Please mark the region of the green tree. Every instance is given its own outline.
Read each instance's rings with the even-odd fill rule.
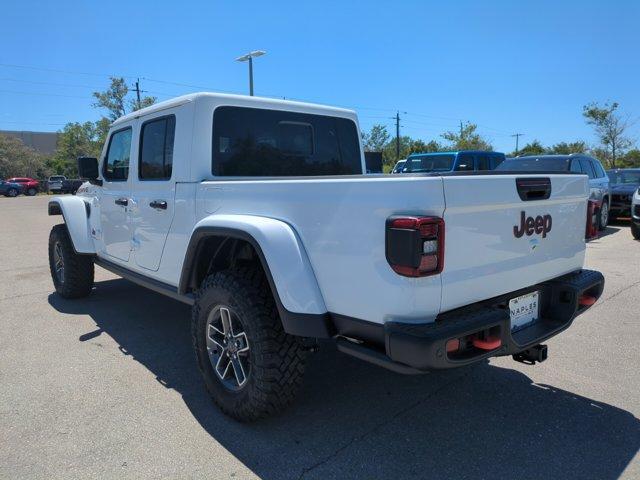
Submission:
[[[636,149],[632,149],[625,153],[625,155],[620,158],[620,166],[627,168],[640,168],[640,149],[634,148]]]
[[[0,134],[0,178],[7,178],[17,176],[26,176],[36,178],[41,178],[47,175],[48,171],[45,162],[45,157],[34,150],[28,147],[19,139],[10,135]]]
[[[624,118],[617,112],[619,105],[617,102],[610,103],[606,102],[601,106],[597,102],[593,102],[583,107],[583,115],[587,124],[592,126],[600,142],[607,154],[605,158],[612,168],[616,168],[616,162],[619,156],[624,154],[632,145],[632,141],[625,135],[631,123],[628,118]]]
[[[444,148],[439,143],[433,140],[428,142],[418,139],[414,139],[408,136],[400,136],[400,159],[406,158],[413,153],[424,153],[440,151]],[[387,142],[382,150],[383,154],[383,163],[387,165],[394,165],[396,161],[396,139],[394,138]]]
[[[447,131],[440,136],[451,143],[449,148],[456,150],[482,150],[489,151],[493,149],[492,145],[477,132],[477,125],[466,121],[466,124],[462,125],[460,131]]]
[[[534,155],[538,155],[545,154],[547,150],[541,143],[541,142],[537,140],[532,140],[534,141],[528,143],[521,148],[517,153],[518,156]],[[515,151],[510,154],[510,156],[517,156]]]
[[[80,123],[78,122],[68,123],[59,134],[57,149],[49,163],[51,170],[58,174],[62,174],[69,177],[73,177],[77,176],[77,158],[81,156],[99,157],[103,140],[102,138],[105,122],[101,121],[95,122],[88,122]]]
[[[94,92],[93,96],[98,100],[92,105],[97,108],[105,108],[108,112],[108,118],[113,121],[131,111],[135,111],[153,104],[157,101],[156,97],[152,97],[146,96],[141,98],[139,103],[136,98],[132,99],[126,99],[130,92],[124,78],[120,77],[110,77],[111,83],[108,89],[102,92]]]
[[[363,143],[365,151],[376,152],[382,151],[389,140],[390,136],[387,130],[386,126],[378,124],[372,126],[369,132],[363,132]]]
[[[552,154],[566,154],[566,155],[574,153],[585,153],[588,149],[586,142],[582,141],[575,141],[573,142],[560,142],[555,144],[547,150],[547,153]]]
[[[67,124],[59,134],[58,146],[53,156],[48,162],[48,166],[51,171],[71,177],[77,176],[77,158],[81,156],[99,157],[103,145],[105,141],[112,122],[125,114],[156,103],[156,98],[144,96],[138,104],[137,98],[130,98],[130,91],[124,78],[111,77],[111,83],[106,91],[92,93],[97,101],[92,105],[97,108],[107,109],[107,116],[101,118],[95,122],[72,122]]]

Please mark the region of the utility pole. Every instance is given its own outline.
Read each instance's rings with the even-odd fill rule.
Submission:
[[[140,109],[141,107],[141,100],[140,93],[141,91],[139,87],[139,77],[135,83],[135,88],[137,99],[137,109]]]
[[[399,112],[398,110],[395,118],[396,120],[396,160],[397,162],[400,158],[400,121]]]
[[[463,133],[463,123],[461,119],[460,121],[460,141],[462,141]]]
[[[515,133],[517,134],[512,134],[511,137],[515,137],[516,139],[515,152],[515,156],[518,156],[519,146],[519,137],[525,135],[522,133]]]

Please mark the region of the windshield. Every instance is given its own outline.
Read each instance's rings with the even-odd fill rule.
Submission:
[[[556,158],[544,157],[523,157],[521,158],[515,158],[506,160],[497,167],[496,170],[507,171],[569,171],[569,159],[565,157]]]
[[[607,174],[612,184],[633,184],[637,185],[640,184],[640,171],[620,171],[616,172],[610,171]]]
[[[61,181],[65,179],[65,177],[61,176],[52,176],[51,178],[50,176],[50,181]]]
[[[393,170],[393,173],[397,173],[401,172],[406,162],[407,161],[398,161],[396,165]]]
[[[406,160],[410,163],[407,170],[414,173],[427,172],[433,172],[440,171],[438,172],[452,171],[455,158],[455,154],[439,154],[435,155],[413,156]]]

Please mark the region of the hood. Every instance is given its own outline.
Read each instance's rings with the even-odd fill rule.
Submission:
[[[617,194],[627,194],[631,195],[638,189],[638,185],[634,184],[613,184],[612,186],[611,184],[611,189],[612,193]]]

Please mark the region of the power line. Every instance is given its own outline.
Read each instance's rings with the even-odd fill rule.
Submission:
[[[24,65],[10,64],[0,63],[0,66],[14,68],[24,69],[45,71],[58,73],[62,73],[74,75],[82,75],[104,77],[108,77],[117,76],[125,78],[135,78],[134,76],[126,75],[113,75],[107,74],[73,71],[43,67],[29,66]]]
[[[185,83],[148,77],[139,77],[131,75],[121,75],[70,70],[55,68],[36,66],[14,64],[0,63],[0,67],[5,67],[50,72],[69,74],[74,75],[84,75],[107,78],[120,77],[135,80],[139,85],[140,79],[150,82],[189,88],[217,91],[223,93],[239,93],[233,91],[225,90],[209,86]],[[413,112],[403,112],[403,115],[452,121],[458,122],[458,119],[451,117],[439,116]],[[49,96],[56,96],[72,98],[85,98],[83,97],[50,93],[2,91],[5,93],[12,93],[28,95]],[[343,107],[358,110],[367,110],[385,112],[390,112],[395,110],[399,116],[399,111],[396,109],[366,106],[352,106]],[[22,81],[24,83],[43,84],[47,84],[55,86],[66,86],[78,88],[103,88],[86,85],[81,85],[28,81]],[[501,135],[510,135],[505,131],[484,125],[476,124],[479,127],[496,132]],[[170,97],[183,94],[159,92],[149,90],[148,93],[157,95]],[[447,128],[452,128],[452,125],[432,124],[425,124],[424,125],[441,126]],[[266,94],[266,96],[277,98],[285,98],[281,95],[278,95]],[[308,102],[319,101],[310,99],[296,99],[299,101]],[[133,88],[137,97],[140,92]],[[4,79],[10,81],[21,81],[15,79]],[[421,123],[412,120],[416,125]],[[367,118],[362,115],[361,118]]]
[[[62,126],[67,125],[64,123],[50,123],[42,122],[16,121],[12,121],[0,120],[0,124],[22,124],[41,125],[58,126]]]
[[[60,94],[50,93],[30,92],[16,91],[4,90],[0,90],[0,93],[19,94],[29,95],[44,96],[51,96],[69,98],[90,99],[93,97],[84,96],[80,96]]]
[[[97,89],[104,88],[104,86],[86,85],[73,84],[61,83],[47,82],[39,81],[23,80],[12,78],[0,78],[0,81],[8,81],[18,83],[25,83],[37,85],[45,85],[65,87],[80,88],[84,88]]]

